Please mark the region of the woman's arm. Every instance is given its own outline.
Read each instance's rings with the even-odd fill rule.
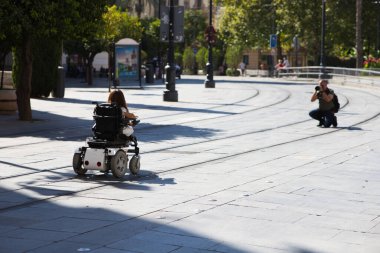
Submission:
[[[126,118],[129,118],[134,119],[138,117],[134,114],[127,111],[128,112],[125,112],[123,113]]]

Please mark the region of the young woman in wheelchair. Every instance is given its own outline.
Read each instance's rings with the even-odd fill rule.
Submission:
[[[137,116],[133,113],[129,112],[128,108],[123,92],[120,90],[115,90],[111,92],[110,93],[108,99],[108,103],[115,104],[121,108],[124,120],[125,119],[129,119],[136,120]],[[132,135],[134,131],[132,126],[134,125],[133,121],[123,128],[123,134],[127,136],[127,137]]]

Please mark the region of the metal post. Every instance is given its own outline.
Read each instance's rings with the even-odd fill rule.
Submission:
[[[162,79],[162,72],[161,53],[161,40],[159,40],[158,45],[157,52],[158,50],[157,57],[157,63],[156,67],[158,67],[158,75],[156,77],[157,80]],[[161,0],[158,0],[158,19],[161,19]],[[162,80],[162,84],[164,81]]]
[[[213,62],[212,55],[212,45],[211,41],[212,25],[212,0],[210,0],[209,3],[209,20],[208,39],[208,63],[206,64],[207,72],[207,78],[205,82],[205,87],[208,88],[215,88],[215,83],[213,79],[213,67],[212,60]]]
[[[116,57],[116,49],[115,42],[113,41],[110,46],[109,58],[108,75],[108,82],[109,86],[108,89],[109,93],[111,91],[111,87],[115,85],[115,76],[116,64],[116,60],[115,55]]]
[[[376,50],[377,57],[380,57],[380,40],[379,36],[380,32],[380,18],[379,14],[377,14],[376,19],[377,19],[377,23],[376,40],[376,47],[375,52]],[[377,13],[380,13],[380,0],[379,2],[378,0],[374,2],[377,6],[378,11]]]
[[[298,67],[298,50],[299,46],[298,43],[299,45],[298,40],[298,35],[295,35],[294,39],[295,55],[295,67]]]
[[[325,69],[325,35],[326,21],[325,23],[326,16],[325,14],[326,0],[322,0],[322,21],[321,38],[320,63],[321,71],[320,75],[320,79],[324,79],[326,78]]]
[[[170,0],[170,4],[169,9],[170,7],[169,16],[169,34],[168,57],[168,61],[166,66],[165,67],[166,75],[166,79],[165,83],[167,91],[164,91],[163,100],[166,101],[174,102],[178,102],[178,93],[175,89],[175,76],[174,55],[174,0]]]

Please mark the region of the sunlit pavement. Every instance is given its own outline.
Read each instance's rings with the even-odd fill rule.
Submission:
[[[67,79],[64,98],[31,99],[34,122],[17,121],[17,115],[0,115],[0,181],[0,252],[173,252],[177,253],[198,252],[294,252],[298,253],[351,252],[380,252],[380,119],[380,89],[335,85],[333,79],[330,87],[338,94],[342,108],[338,115],[338,128],[319,128],[316,121],[309,118],[308,112],[316,107],[310,100],[315,84],[312,80],[275,79],[255,77],[215,77],[216,85],[214,89],[204,87],[205,77],[183,76],[176,84],[180,102],[163,102],[165,86],[160,79],[149,85],[143,83],[143,89],[123,89],[131,111],[139,115],[141,122],[135,129],[141,151],[141,171],[139,176],[126,175],[122,180],[94,171],[83,177],[77,176],[72,169],[72,159],[75,149],[85,144],[85,139],[91,135],[93,103],[105,101],[108,95],[108,79],[96,79],[91,87],[77,79]]]

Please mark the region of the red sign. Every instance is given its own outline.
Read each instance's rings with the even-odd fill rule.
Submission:
[[[217,38],[217,34],[213,26],[208,26],[206,29],[205,34],[205,38],[207,42],[211,44],[215,44]]]

